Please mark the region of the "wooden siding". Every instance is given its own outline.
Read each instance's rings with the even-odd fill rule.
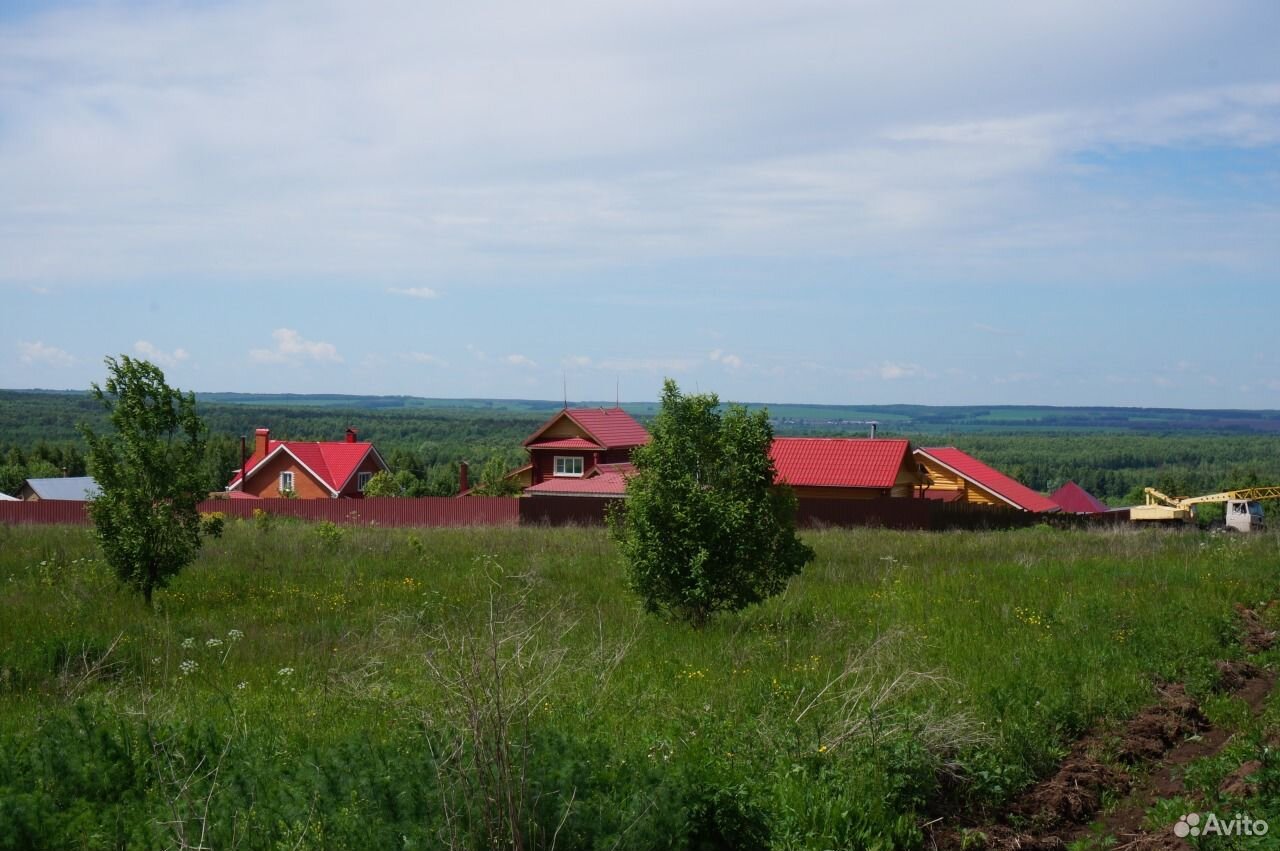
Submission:
[[[928,489],[933,492],[943,491],[948,492],[958,491],[963,494],[958,501],[979,505],[1010,507],[1006,501],[946,468],[926,458],[917,459],[924,466],[933,483]]]
[[[380,463],[376,452],[370,451],[352,475],[350,480],[340,494],[343,498],[364,498],[363,494],[359,489],[359,474],[363,472],[374,474],[387,469]]]

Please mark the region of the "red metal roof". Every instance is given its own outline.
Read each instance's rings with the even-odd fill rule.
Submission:
[[[1073,481],[1069,481],[1051,494],[1049,498],[1061,508],[1065,513],[1084,514],[1107,513],[1111,509]]]
[[[924,455],[952,470],[963,478],[1020,509],[1036,513],[1058,512],[1059,506],[1050,499],[1036,492],[960,450],[953,447],[918,448],[917,454]]]
[[[253,475],[254,469],[266,458],[278,451],[288,452],[335,492],[341,491],[365,456],[372,450],[377,454],[370,442],[309,442],[268,440],[265,456],[255,452],[246,463],[249,476]],[[237,471],[228,486],[233,487],[239,484],[241,476]]]
[[[624,474],[611,472],[588,478],[558,477],[549,479],[525,489],[525,493],[531,495],[548,495],[571,496],[576,495],[599,496],[625,496],[626,478]]]
[[[567,417],[585,432],[584,436],[596,442],[603,449],[624,448],[642,445],[648,443],[649,435],[646,429],[621,408],[566,408],[559,412],[539,428],[523,445],[529,446],[537,442],[539,436],[563,417]]]
[[[602,446],[592,441],[582,438],[576,437],[541,441],[528,445],[532,449],[567,449],[600,450]]]
[[[777,472],[776,481],[794,486],[827,487],[888,488],[893,487],[909,447],[909,441],[902,439],[842,438],[774,438],[770,453]]]

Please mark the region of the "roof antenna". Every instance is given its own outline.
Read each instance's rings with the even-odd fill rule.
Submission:
[[[564,409],[568,410],[567,409],[567,377],[566,373],[562,370],[562,387],[564,402]]]
[[[620,409],[620,377],[616,376],[615,379],[615,407]]]

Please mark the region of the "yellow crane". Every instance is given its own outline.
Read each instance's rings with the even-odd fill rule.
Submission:
[[[1280,499],[1280,486],[1266,486],[1241,489],[1193,497],[1171,497],[1154,488],[1144,488],[1145,504],[1130,508],[1131,520],[1141,522],[1193,522],[1195,518],[1195,506],[1208,503],[1225,503],[1225,522],[1228,529],[1247,532],[1264,529],[1264,515],[1260,501],[1271,499]]]

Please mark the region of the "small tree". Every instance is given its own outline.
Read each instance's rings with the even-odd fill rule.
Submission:
[[[83,424],[81,429],[89,445],[88,467],[102,491],[88,506],[104,556],[121,580],[141,592],[150,607],[154,590],[163,586],[197,555],[201,541],[201,522],[197,507],[206,486],[202,469],[206,429],[195,410],[195,397],[167,386],[162,371],[152,363],[122,355],[119,361],[106,357],[109,374],[104,388],[91,384],[91,395],[106,408],[114,433],[99,435]]]
[[[766,411],[751,414],[739,405],[721,413],[716,394],[682,395],[673,380],[665,381],[661,409],[653,424],[651,441],[633,453],[637,474],[628,481],[625,509],[610,514],[610,525],[628,563],[630,583],[649,611],[669,611],[700,627],[717,611],[736,611],[777,593],[813,558],[813,551],[795,537],[795,498],[788,488],[774,486],[775,469],[769,454],[773,435]]]
[[[515,496],[520,494],[522,488],[519,482],[507,477],[508,467],[503,457],[495,455],[490,457],[483,466],[478,483],[473,489],[474,495],[487,496]]]
[[[366,497],[399,497],[404,495],[404,491],[398,479],[390,473],[384,470],[376,473],[367,482],[363,492]]]

